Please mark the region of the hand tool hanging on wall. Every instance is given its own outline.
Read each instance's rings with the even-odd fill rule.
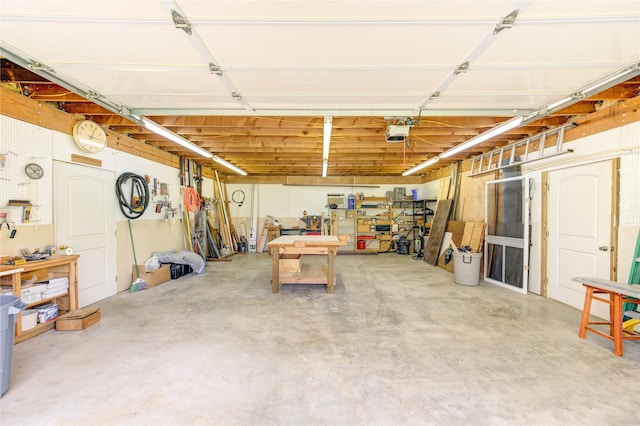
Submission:
[[[180,180],[180,186],[185,186],[185,158],[181,156],[180,157],[180,176],[179,174]]]
[[[202,182],[203,178],[202,173],[202,165],[201,163],[197,163],[196,168],[196,175],[197,173],[196,181],[196,188],[199,195],[202,196]]]
[[[189,187],[193,187],[195,182],[194,179],[194,174],[195,170],[194,161],[192,160],[188,160],[188,170],[189,168],[188,177],[188,185]]]

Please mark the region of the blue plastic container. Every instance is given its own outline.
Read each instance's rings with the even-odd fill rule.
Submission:
[[[354,210],[355,208],[355,198],[354,194],[349,194],[347,198],[347,209],[350,210]]]
[[[12,365],[12,359],[14,342],[16,313],[20,311],[16,307],[23,304],[18,297],[10,295],[0,295],[0,344],[1,348],[0,353],[0,386],[1,392],[0,396],[4,394],[8,389],[10,384]]]

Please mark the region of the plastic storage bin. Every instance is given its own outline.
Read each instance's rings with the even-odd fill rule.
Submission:
[[[15,321],[16,315],[19,311],[18,306],[23,305],[18,297],[10,295],[0,295],[0,384],[1,396],[9,389],[11,376],[13,351],[15,330]]]
[[[454,281],[458,284],[472,286],[479,284],[480,266],[481,265],[482,253],[462,253],[453,251],[454,268]]]

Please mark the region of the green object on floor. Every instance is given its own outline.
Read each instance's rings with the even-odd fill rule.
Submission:
[[[628,283],[631,284],[640,284],[640,231],[639,231],[636,245],[634,255],[632,261]],[[628,302],[623,304],[623,312],[630,311],[639,310],[638,305]],[[631,318],[623,315],[623,320],[628,320]]]

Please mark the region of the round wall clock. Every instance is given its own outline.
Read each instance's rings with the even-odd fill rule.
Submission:
[[[76,143],[83,151],[91,153],[97,153],[103,150],[107,143],[107,136],[103,128],[97,123],[91,120],[82,120],[75,123],[73,127],[73,136]]]
[[[38,179],[42,178],[44,174],[43,169],[39,164],[35,163],[30,163],[25,166],[25,172],[29,178],[34,179]]]

